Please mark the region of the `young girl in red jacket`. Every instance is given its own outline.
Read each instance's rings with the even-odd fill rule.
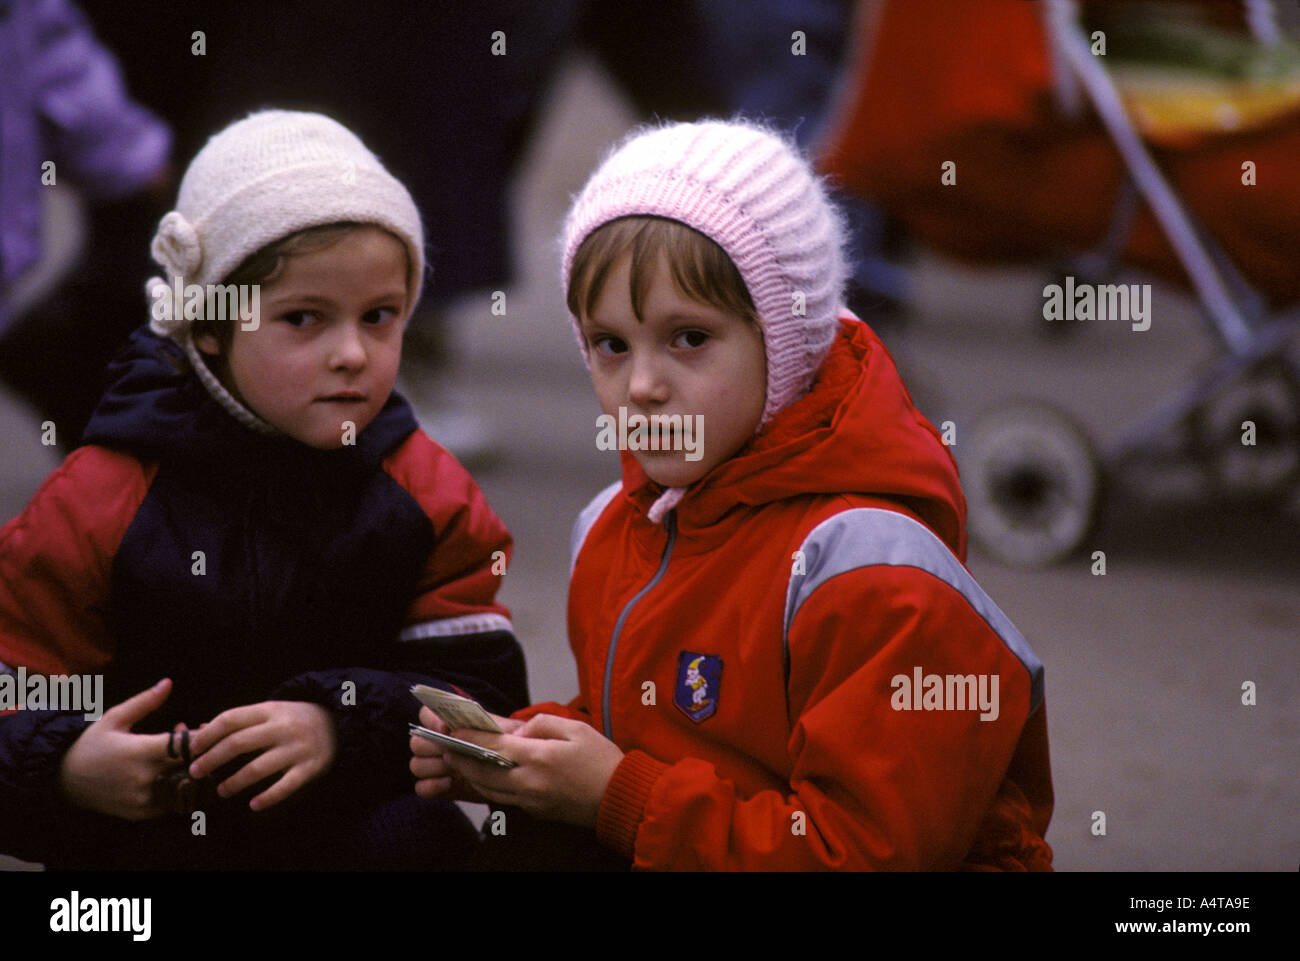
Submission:
[[[845,229],[808,164],[783,139],[747,123],[703,122],[640,131],[612,154],[587,183],[565,222],[563,271],[569,310],[609,431],[618,425],[623,479],[598,495],[577,520],[568,617],[581,693],[569,704],[540,703],[499,722],[506,733],[454,732],[515,759],[509,770],[411,741],[419,794],[475,797],[594,831],[601,845],[641,869],[1050,869],[1051,851],[1043,839],[1052,804],[1041,665],[1020,634],[964,568],[965,506],[952,456],[914,405],[881,341],[843,306]]]

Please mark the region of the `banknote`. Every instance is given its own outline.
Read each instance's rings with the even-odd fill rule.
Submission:
[[[424,685],[414,685],[411,689],[412,694],[437,715],[450,730],[471,729],[496,733],[504,733],[487,712],[474,700]]]

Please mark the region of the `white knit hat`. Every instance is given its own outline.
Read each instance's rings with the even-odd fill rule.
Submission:
[[[767,393],[761,426],[808,390],[833,341],[846,278],[845,227],[822,184],[797,148],[775,133],[743,121],[703,121],[634,131],[591,176],[569,212],[563,234],[563,285],[567,292],[575,252],[588,235],[605,223],[629,215],[650,215],[682,222],[716,242],[736,266],[753,301],[761,324],[767,363]],[[576,318],[572,318],[584,359],[589,358]]]
[[[407,285],[413,305],[419,300],[425,266],[423,231],[419,213],[409,193],[351,131],[322,114],[267,109],[236,122],[213,136],[191,162],[181,182],[176,208],[162,218],[150,250],[165,276],[151,278],[146,286],[152,303],[162,303],[162,318],[154,316],[149,325],[157,333],[182,343],[204,385],[221,404],[245,425],[268,434],[274,430],[228,394],[198,355],[190,336],[190,326],[172,295],[175,283],[205,285],[221,282],[244,259],[269,244],[301,230],[346,221],[378,225],[401,239],[407,248],[410,269]]]

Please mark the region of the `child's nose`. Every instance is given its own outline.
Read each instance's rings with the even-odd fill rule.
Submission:
[[[629,401],[638,406],[648,407],[664,403],[669,398],[669,387],[663,367],[654,356],[643,353],[632,357],[628,388]]]
[[[359,325],[345,322],[337,325],[335,336],[332,340],[330,362],[332,367],[353,368],[364,366],[367,360],[367,353]]]

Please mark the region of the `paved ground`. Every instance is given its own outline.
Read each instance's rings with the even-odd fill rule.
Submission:
[[[1300,855],[1300,516],[1294,505],[1274,511],[1229,510],[1205,499],[1177,501],[1143,480],[1116,494],[1082,557],[1043,572],[1006,568],[975,550],[969,565],[981,584],[1012,618],[1045,663],[1057,810],[1048,836],[1062,870],[1295,870]],[[568,526],[586,500],[616,475],[616,461],[591,443],[597,408],[571,339],[558,290],[555,236],[568,198],[632,117],[590,68],[578,64],[563,77],[516,194],[522,276],[507,292],[507,316],[493,316],[489,293],[458,306],[454,321],[462,362],[449,384],[493,427],[503,456],[475,476],[516,537],[517,555],[502,589],[529,657],[533,697],[567,699],[577,691],[564,631]],[[1172,290],[1155,288],[1151,330],[1136,333],[1120,322],[1080,324],[1068,341],[1046,341],[1035,332],[1044,276],[1019,270],[973,271],[927,257],[912,268],[917,294],[908,327],[890,342],[919,404],[932,420],[956,423],[958,457],[973,417],[1009,397],[1050,399],[1073,415],[1103,444],[1181,382],[1212,352],[1187,298]],[[31,414],[0,397],[0,437],[6,438],[0,470],[0,516],[12,516],[55,463]],[[1258,685],[1256,706],[1240,703],[1244,681]],[[1091,573],[1093,550],[1106,552],[1106,576]],[[1106,836],[1091,834],[1095,811],[1105,811]]]

